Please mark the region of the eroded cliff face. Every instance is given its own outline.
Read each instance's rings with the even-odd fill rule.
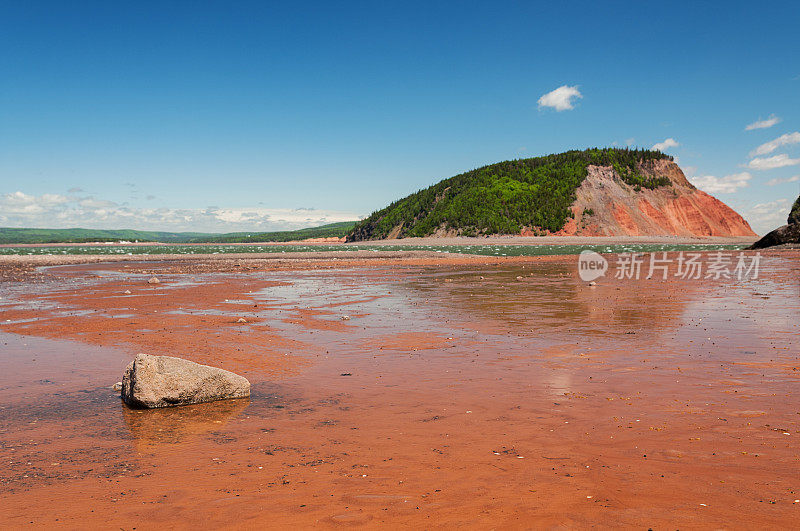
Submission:
[[[641,173],[646,176],[668,177],[673,186],[664,186],[654,190],[644,189],[637,191],[622,180],[611,167],[589,166],[587,177],[576,192],[577,198],[572,207],[574,218],[569,220],[558,235],[607,236],[672,235],[681,236],[755,236],[747,221],[724,203],[693,186],[676,163],[666,160],[658,160],[639,165]]]

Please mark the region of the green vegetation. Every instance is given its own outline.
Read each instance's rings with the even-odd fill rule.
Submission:
[[[631,166],[614,163],[613,168],[626,184],[634,187],[637,192],[642,188],[653,189],[671,184],[668,177],[645,177],[640,174],[635,163]]]
[[[653,188],[670,184],[667,178],[646,178],[639,173],[638,164],[647,161],[673,158],[658,151],[619,149],[592,149],[573,151],[540,157],[502,162],[473,170],[450,178],[395,202],[358,223],[348,237],[350,241],[382,239],[390,235],[398,237],[425,237],[441,229],[469,236],[488,234],[516,234],[524,227],[554,232],[560,230],[572,214],[570,207],[576,199],[575,192],[586,177],[588,165],[613,166],[623,181],[638,190],[642,187]]]
[[[194,237],[202,236],[202,233],[176,233],[129,230],[104,230],[73,228],[69,229],[7,228],[0,228],[0,243],[4,244],[21,243],[70,243],[123,241],[147,241],[182,242]]]
[[[312,238],[345,237],[356,225],[355,221],[331,223],[322,226],[289,231],[281,231],[261,233],[233,233],[214,235],[206,235],[202,237],[188,240],[193,243],[235,243],[258,242],[282,242],[307,239]]]
[[[788,224],[800,223],[800,195],[792,207],[788,220]]]
[[[228,243],[251,242],[279,242],[326,237],[344,237],[351,231],[356,221],[335,223],[321,226],[290,231],[283,231],[260,233],[239,233],[217,234],[186,232],[178,233],[151,231],[123,230],[67,229],[1,228],[0,229],[0,244],[82,243],[91,242],[106,242],[129,241],[175,243]]]

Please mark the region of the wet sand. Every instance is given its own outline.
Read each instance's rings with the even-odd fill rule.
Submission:
[[[577,278],[574,256],[508,258],[406,255],[398,257],[306,260],[184,259],[165,262],[116,262],[56,265],[37,272],[30,263],[4,261],[0,297],[0,528],[61,527],[180,528],[326,526],[480,527],[795,528],[800,516],[800,447],[800,252],[765,253],[759,280],[600,280],[592,287]],[[240,372],[254,384],[251,399],[153,411],[128,411],[110,389],[136,352],[174,355]],[[146,284],[156,274],[160,284]]]

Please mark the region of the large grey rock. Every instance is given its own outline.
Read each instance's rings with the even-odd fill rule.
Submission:
[[[126,369],[122,382],[122,398],[129,406],[139,408],[156,408],[200,403],[226,399],[250,397],[250,383],[246,378],[225,370],[196,363],[175,357],[138,354]]]

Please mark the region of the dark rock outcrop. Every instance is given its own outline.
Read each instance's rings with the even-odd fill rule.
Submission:
[[[788,224],[777,229],[769,233],[750,247],[750,249],[760,249],[782,245],[800,245],[800,198],[799,196],[790,213],[788,220]]]
[[[800,223],[793,223],[793,224],[783,226],[769,233],[750,247],[750,249],[760,249],[782,245],[796,244],[800,246]]]

